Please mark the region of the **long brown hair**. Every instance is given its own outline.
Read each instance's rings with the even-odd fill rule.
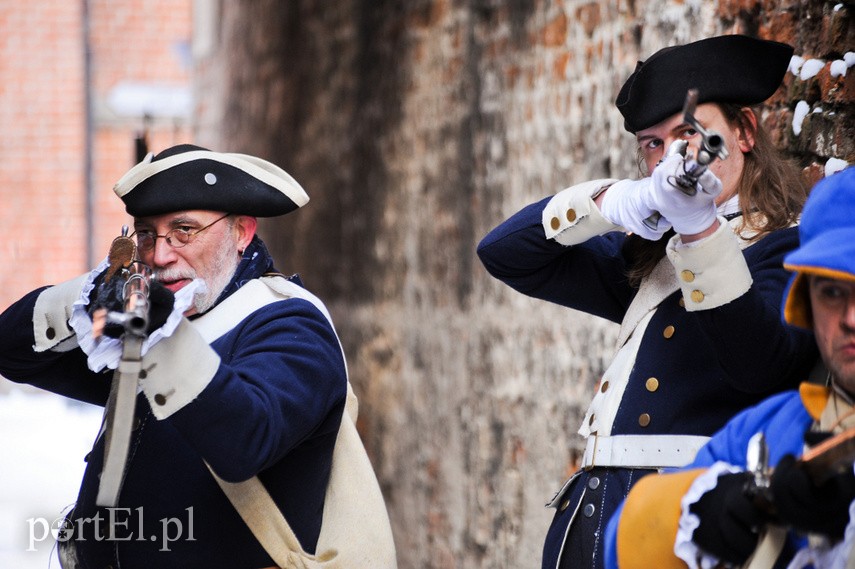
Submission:
[[[798,218],[807,197],[808,190],[795,164],[784,158],[772,142],[770,135],[760,123],[757,110],[748,108],[756,120],[752,123],[743,112],[744,107],[733,104],[717,104],[730,126],[753,136],[754,144],[750,151],[743,154],[744,166],[736,188],[740,209],[743,213],[742,224],[738,230],[742,236],[750,240],[756,240],[771,232],[791,226]],[[643,278],[649,275],[664,255],[667,243],[674,233],[672,229],[656,241],[650,241],[631,234],[625,241],[623,251],[628,266],[627,275],[631,284],[637,287]]]

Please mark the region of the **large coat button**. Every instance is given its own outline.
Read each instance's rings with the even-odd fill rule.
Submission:
[[[596,510],[596,507],[592,504],[587,504],[584,508],[583,512],[585,516],[589,518],[593,516]]]
[[[649,377],[645,384],[646,389],[650,392],[654,392],[658,390],[659,384],[659,380],[654,377]]]
[[[650,414],[644,413],[639,416],[638,422],[641,427],[647,427],[651,420]]]
[[[675,332],[675,327],[672,325],[667,325],[663,331],[663,335],[666,339],[670,339],[674,334]]]

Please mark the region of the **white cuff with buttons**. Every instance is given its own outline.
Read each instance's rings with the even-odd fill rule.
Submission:
[[[575,245],[586,241],[591,238],[620,228],[607,220],[602,216],[594,203],[593,198],[617,180],[611,179],[600,179],[577,184],[559,192],[547,203],[542,213],[542,223],[546,239],[552,239],[566,246]]]
[[[56,349],[61,343],[74,337],[74,331],[69,323],[72,313],[72,305],[78,299],[88,275],[82,275],[74,279],[48,288],[37,296],[33,313],[34,351],[41,352],[51,349]]]
[[[170,338],[153,346],[147,355],[143,357],[142,366],[145,373],[141,375],[140,383],[156,418],[160,420],[165,419],[195,399],[209,384],[218,370],[220,363],[220,357],[188,320],[183,319]]]

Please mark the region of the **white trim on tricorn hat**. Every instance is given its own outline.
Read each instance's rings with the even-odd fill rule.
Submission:
[[[140,217],[190,209],[206,209],[263,217],[282,215],[305,205],[309,200],[308,195],[295,179],[279,167],[263,159],[245,154],[216,152],[190,145],[182,145],[165,150],[158,156],[149,155],[125,174],[114,186],[114,192],[124,201],[129,214]]]

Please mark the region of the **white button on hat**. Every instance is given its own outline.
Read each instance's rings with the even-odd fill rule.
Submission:
[[[204,177],[205,182],[210,185],[214,185],[217,181],[215,174],[211,173],[206,173]]]

